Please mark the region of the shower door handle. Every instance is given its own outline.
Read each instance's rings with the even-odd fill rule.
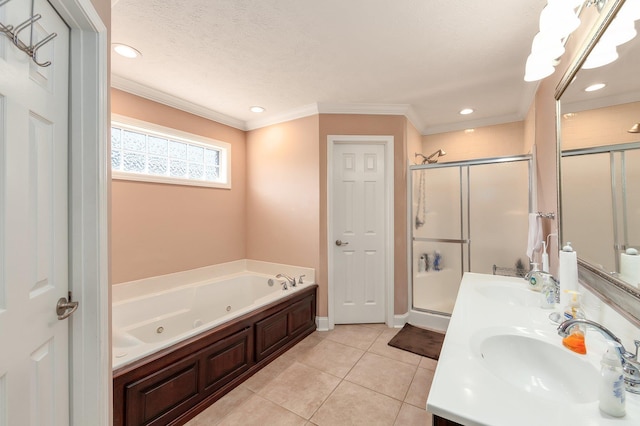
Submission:
[[[336,245],[337,246],[341,246],[350,244],[347,242],[343,242],[339,239],[338,240],[337,239],[335,243]]]

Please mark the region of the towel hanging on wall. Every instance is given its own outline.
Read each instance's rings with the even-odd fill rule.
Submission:
[[[527,255],[532,262],[533,260],[533,252],[539,250],[541,245],[542,239],[542,229],[541,218],[538,213],[529,213],[529,230],[528,234]]]

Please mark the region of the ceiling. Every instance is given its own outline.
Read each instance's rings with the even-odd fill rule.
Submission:
[[[318,112],[357,112],[406,114],[422,135],[522,120],[531,103],[538,84],[523,81],[525,64],[545,0],[441,1],[410,0],[185,0],[112,0],[112,42],[132,45],[144,55],[135,61],[112,54],[112,86],[177,107],[241,129],[250,129]],[[259,115],[249,111],[251,105],[261,105],[267,110]],[[457,113],[464,107],[476,109],[472,115],[463,116]]]

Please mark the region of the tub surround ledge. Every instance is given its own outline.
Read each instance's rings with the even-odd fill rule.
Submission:
[[[539,305],[540,295],[529,290],[523,279],[472,273],[466,273],[463,277],[427,402],[427,410],[434,414],[434,425],[514,425],[525,426],[574,424],[587,425],[640,425],[640,396],[626,392],[626,417],[614,418],[600,412],[597,388],[601,359],[607,345],[604,339],[597,331],[588,330],[586,335],[587,355],[578,355],[563,347],[556,330],[558,326],[549,320],[549,313],[562,309],[541,309]],[[513,346],[505,345],[496,350],[491,344],[501,341],[506,342],[513,337]],[[520,359],[510,357],[512,351],[521,355]],[[570,380],[572,385],[564,387]]]
[[[112,288],[112,304],[143,296],[174,289],[179,286],[193,285],[203,281],[207,281],[247,272],[274,276],[279,273],[284,273],[297,277],[305,275],[304,282],[315,283],[315,270],[311,268],[246,259],[241,259],[235,261],[212,265],[185,271],[183,271],[126,282],[114,284]]]

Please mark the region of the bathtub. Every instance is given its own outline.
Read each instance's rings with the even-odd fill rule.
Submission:
[[[174,288],[167,286],[161,291],[148,292],[149,288],[159,287],[145,282],[132,289],[124,287],[117,290],[112,308],[113,403],[114,425],[164,425],[183,424],[311,333],[316,329],[316,313],[317,285],[306,282],[284,290],[274,274],[243,271],[193,282]]]
[[[114,370],[157,351],[175,344],[274,302],[281,298],[291,295],[310,285],[306,283],[284,290],[280,282],[271,275],[248,272],[234,274],[203,281],[156,293],[141,296],[114,303],[112,307],[112,361]]]

